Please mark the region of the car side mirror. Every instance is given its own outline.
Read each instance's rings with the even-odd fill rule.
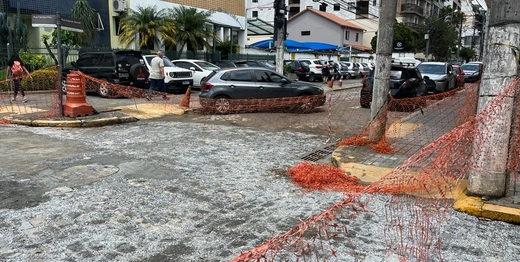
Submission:
[[[430,79],[429,76],[424,76],[423,79],[428,80]]]
[[[282,79],[280,81],[281,85],[285,85],[289,83],[290,83],[288,79],[284,78],[280,78]]]
[[[195,67],[190,67],[190,70],[195,71],[196,71]]]

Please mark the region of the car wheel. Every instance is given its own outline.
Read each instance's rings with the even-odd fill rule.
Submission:
[[[101,79],[102,81],[99,85],[99,94],[103,97],[108,97],[110,92],[109,89],[107,79]]]
[[[231,102],[229,97],[225,96],[219,96],[215,98],[215,102],[214,104],[216,111],[223,114],[228,113],[231,106]]]
[[[313,73],[311,73],[308,79],[310,83],[311,82],[315,82],[317,79],[315,74]]]
[[[62,79],[61,84],[62,94],[66,94],[67,90],[67,81],[66,79]]]

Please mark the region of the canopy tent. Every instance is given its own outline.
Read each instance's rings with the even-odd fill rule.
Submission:
[[[285,47],[289,52],[305,52],[314,51],[310,47],[300,42],[293,40],[288,39],[284,41]],[[275,48],[273,39],[266,39],[251,44],[247,47],[252,47],[262,49],[271,49]]]
[[[302,43],[310,48],[314,51],[337,51],[337,50],[342,47],[335,45],[326,43],[318,42],[302,42]]]

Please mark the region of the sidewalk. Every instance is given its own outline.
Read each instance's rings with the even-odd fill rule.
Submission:
[[[378,153],[366,147],[352,146],[340,146],[334,150],[331,156],[331,160],[333,164],[346,172],[358,177],[362,183],[367,184],[374,182],[390,172],[406,160],[410,156],[387,155]],[[520,190],[520,181],[515,184],[510,185],[506,197],[490,200],[484,200],[479,197],[466,196],[467,180],[460,182],[460,186],[452,191],[452,195],[457,197],[453,206],[455,210],[462,212],[481,218],[502,221],[516,224],[520,224],[520,194],[516,193]],[[419,112],[415,112],[407,118],[402,120],[404,124],[412,122],[421,126],[432,126],[438,121],[438,117],[433,114],[427,114],[423,115]],[[402,141],[399,143],[392,144],[392,147],[402,147],[393,149],[397,151],[406,147],[417,147],[407,151],[417,152],[423,147],[433,141],[417,141]],[[345,89],[361,87],[361,83],[357,84],[344,85],[340,88],[335,81],[333,88],[326,88],[327,92],[337,91]],[[412,133],[426,131],[419,127],[411,130],[407,130],[408,134],[399,140],[406,138],[414,139],[421,136]],[[443,132],[447,132],[454,127],[448,126]]]

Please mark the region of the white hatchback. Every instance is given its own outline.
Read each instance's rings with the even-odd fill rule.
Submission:
[[[165,79],[165,86],[167,91],[170,92],[178,91],[182,92],[186,92],[189,86],[193,86],[193,80],[192,71],[187,69],[182,68],[175,65],[165,56],[163,58],[164,65]],[[150,72],[151,69],[150,64],[152,59],[157,55],[143,55],[144,60],[147,67]]]
[[[193,73],[193,86],[199,88],[200,88],[201,84],[208,75],[212,72],[220,69],[221,68],[209,62],[203,60],[183,59],[179,59],[177,60],[173,60],[172,63],[179,67],[191,70]]]

